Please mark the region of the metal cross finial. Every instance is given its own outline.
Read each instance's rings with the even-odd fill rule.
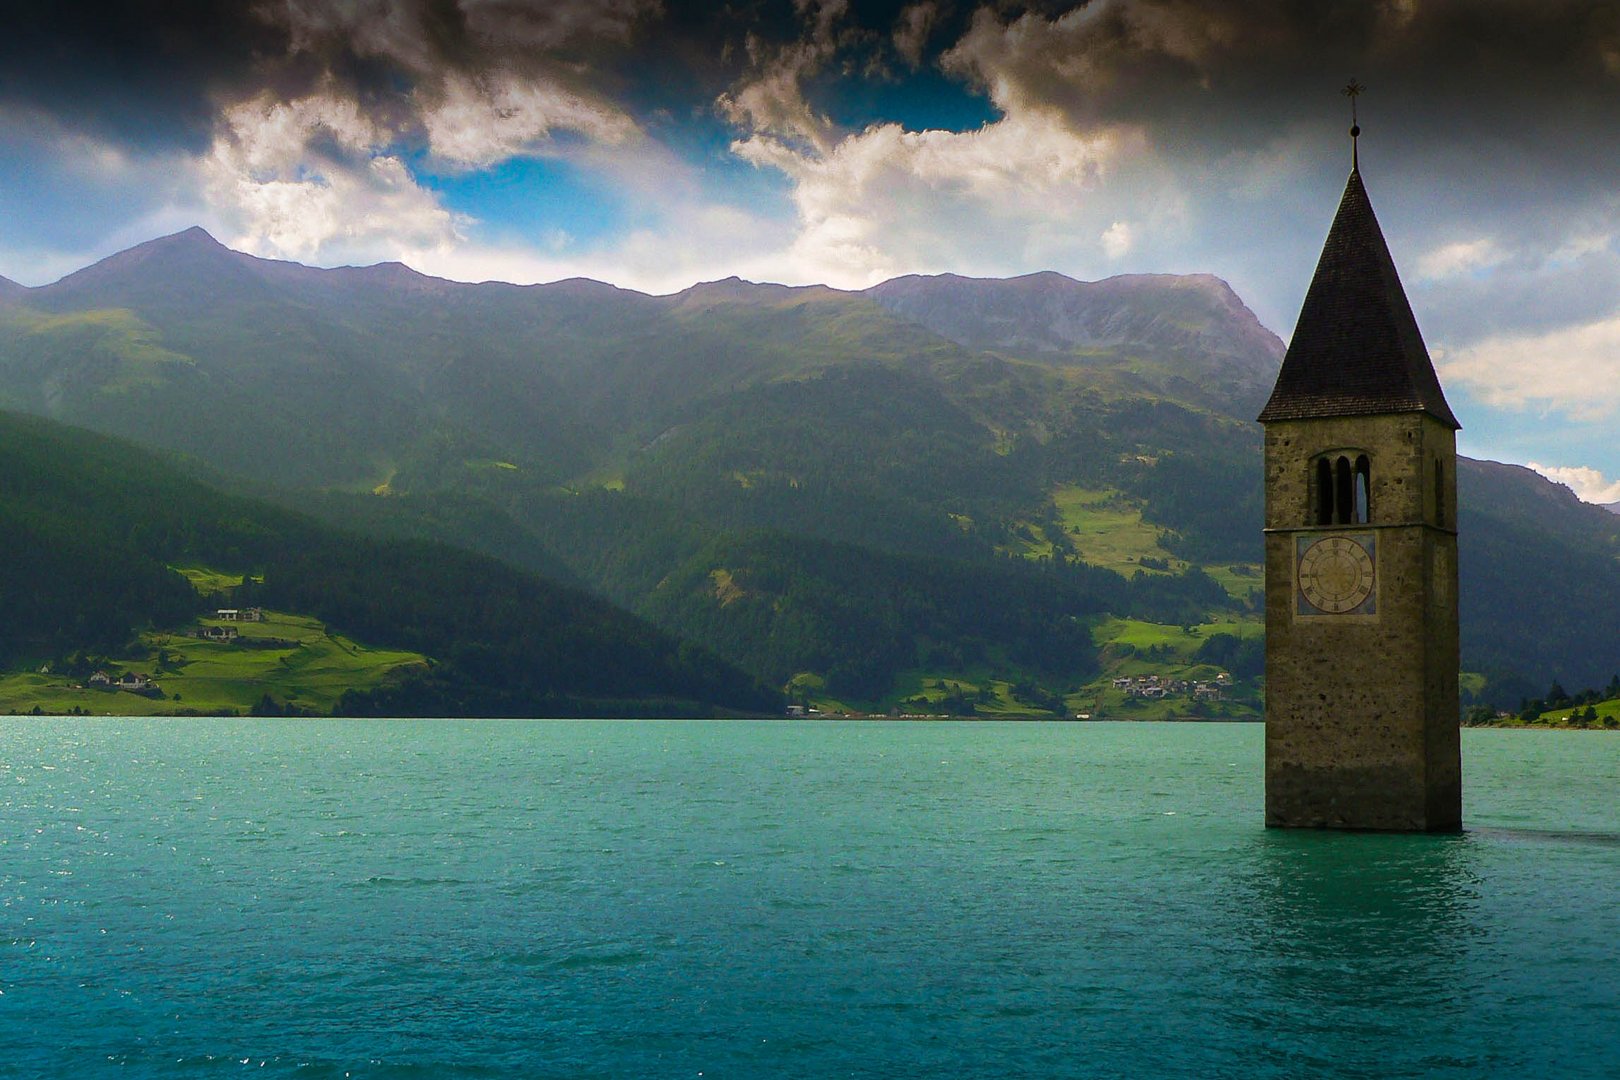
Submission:
[[[1359,169],[1358,154],[1358,145],[1357,141],[1360,133],[1356,107],[1356,99],[1366,88],[1353,77],[1341,92],[1348,97],[1352,106],[1352,125],[1350,131],[1352,139],[1352,158],[1353,170]]]

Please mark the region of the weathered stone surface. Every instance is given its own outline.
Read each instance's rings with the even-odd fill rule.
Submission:
[[[1387,416],[1285,421],[1268,424],[1266,441],[1267,825],[1364,829],[1443,830],[1461,825],[1456,568],[1454,433],[1435,418],[1416,412]],[[1373,614],[1314,614],[1302,597],[1296,577],[1300,539],[1334,535],[1371,538],[1376,554]],[[1367,523],[1326,526],[1315,522],[1315,459],[1343,451],[1370,460]]]

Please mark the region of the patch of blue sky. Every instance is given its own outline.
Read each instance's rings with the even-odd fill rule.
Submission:
[[[1464,426],[1458,437],[1459,452],[1472,457],[1522,464],[1531,460],[1549,466],[1595,468],[1611,479],[1620,477],[1620,454],[1612,435],[1612,420],[1582,421],[1569,418],[1561,410],[1535,409],[1516,410],[1484,404],[1465,388],[1453,385],[1445,388],[1447,398]]]
[[[792,184],[784,174],[775,169],[761,167],[739,156],[731,147],[743,134],[737,129],[714,116],[694,117],[678,122],[672,117],[656,115],[641,118],[650,135],[676,155],[698,174],[706,194],[710,199],[766,213],[790,211]]]
[[[646,176],[631,183],[609,171],[554,156],[520,156],[477,170],[436,170],[427,155],[415,154],[410,163],[420,185],[434,192],[447,209],[474,219],[473,234],[490,242],[512,241],[558,251],[585,251],[609,245],[630,231],[656,227],[660,216],[685,202],[679,190],[670,191],[667,199],[647,192],[666,179]],[[740,158],[729,149],[736,134],[722,123],[660,123],[657,116],[642,118],[650,135],[690,167],[701,201],[732,206],[771,218],[791,214],[791,184],[778,170],[760,168]]]
[[[476,219],[475,232],[490,240],[519,240],[551,248],[588,248],[644,223],[644,216],[629,197],[575,163],[556,157],[525,156],[512,158],[483,169],[434,172],[418,161],[417,180],[436,194],[447,209]]]
[[[164,185],[132,184],[120,171],[97,176],[85,168],[57,158],[37,145],[17,144],[0,150],[0,237],[8,248],[82,249],[96,246],[102,239],[130,221],[163,207],[173,195]]]
[[[909,131],[942,130],[957,132],[975,130],[1001,117],[989,99],[965,84],[929,67],[895,81],[872,79],[817,82],[811,91],[817,103],[833,121],[848,129],[861,130],[877,124],[896,123]]]

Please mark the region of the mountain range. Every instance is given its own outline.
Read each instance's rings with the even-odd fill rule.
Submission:
[[[1155,656],[1189,664],[1214,625],[1256,626],[1260,507],[1258,411],[1284,350],[1224,282],[1209,276],[1138,275],[1087,283],[1046,272],[1008,280],[905,276],[862,292],[720,281],[657,297],[581,279],[528,287],[439,281],[397,264],[324,270],[244,256],[196,229],[141,245],[42,288],[0,287],[0,406],[129,439],[168,453],[204,482],[381,537],[468,547],[533,575],[581,587],[808,699],[883,706],[971,687],[1006,706],[1074,707],[1108,674],[1155,662],[1132,626],[1187,627],[1188,642]],[[1476,695],[1508,704],[1551,680],[1599,685],[1620,665],[1620,520],[1525,469],[1468,461],[1461,472],[1464,665]]]

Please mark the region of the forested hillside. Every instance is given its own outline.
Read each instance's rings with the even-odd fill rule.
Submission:
[[[68,652],[116,650],[140,628],[178,625],[203,611],[207,603],[172,566],[201,565],[259,580],[239,587],[233,601],[311,614],[358,640],[420,652],[436,660],[432,668],[350,704],[351,710],[436,715],[564,715],[649,709],[685,712],[775,709],[776,696],[705,651],[684,644],[581,591],[552,584],[488,558],[432,542],[367,539],[332,529],[304,516],[212,490],[129,445],[37,419],[0,412],[0,520],[8,555],[0,561],[0,603],[8,614],[0,629],[0,666],[40,663]]]
[[[1619,519],[1598,507],[1580,502],[1567,487],[1552,484],[1525,467],[1463,460],[1458,474],[1461,629],[1464,655],[1475,670],[1492,673],[1500,687],[1491,704],[1514,708],[1519,697],[1539,695],[1550,681],[1579,686],[1604,686],[1620,669],[1616,599],[1620,596]]]
[[[173,450],[264,497],[376,536],[454,544],[593,591],[776,685],[824,686],[866,706],[890,705],[918,682],[1033,687],[1046,699],[1090,700],[1116,676],[1190,671],[1205,623],[1257,628],[1261,503],[1257,402],[1272,381],[1283,346],[1218,278],[1162,275],[1085,283],[1046,273],[1000,282],[953,277],[897,279],[862,293],[721,281],[658,298],[581,280],[532,287],[435,281],[396,265],[326,271],[249,258],[194,230],[135,248],[44,288],[13,290],[0,313],[0,402]],[[1620,522],[1532,474],[1475,464],[1463,472],[1462,571],[1464,665],[1474,691],[1512,705],[1527,685],[1602,685],[1620,664]]]

